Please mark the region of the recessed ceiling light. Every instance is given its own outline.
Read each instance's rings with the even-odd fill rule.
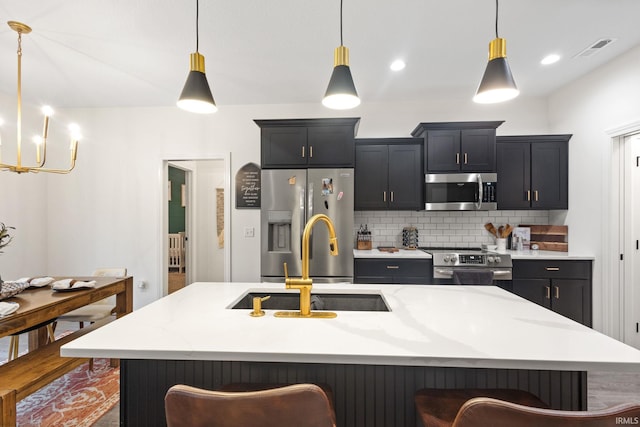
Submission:
[[[552,54],[548,55],[541,60],[541,64],[545,65],[549,65],[559,61],[560,60],[560,56],[556,54]]]
[[[399,59],[397,60],[396,60],[390,65],[390,69],[394,71],[399,71],[405,68],[406,65],[404,61]]]

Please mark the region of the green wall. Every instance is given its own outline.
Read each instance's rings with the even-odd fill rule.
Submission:
[[[168,203],[168,233],[176,233],[185,231],[185,208],[181,206],[181,188],[184,183],[185,185],[186,174],[183,170],[169,166],[168,171],[168,176],[171,183],[171,199]]]

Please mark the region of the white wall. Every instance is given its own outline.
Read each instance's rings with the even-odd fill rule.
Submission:
[[[162,161],[168,159],[204,158],[221,153],[231,153],[231,180],[242,165],[248,162],[260,163],[260,131],[252,119],[271,119],[333,117],[362,117],[358,137],[408,136],[418,123],[428,121],[507,120],[498,130],[498,134],[545,133],[549,132],[545,100],[521,98],[505,105],[481,106],[472,103],[470,99],[425,99],[424,103],[373,104],[365,102],[358,109],[344,113],[327,110],[319,104],[291,105],[220,106],[219,112],[210,116],[193,115],[174,108],[122,108],[66,110],[64,116],[71,117],[82,126],[84,138],[80,145],[77,168],[70,175],[52,176],[41,174],[26,177],[0,172],[0,220],[20,228],[16,240],[0,258],[0,271],[6,279],[39,274],[68,275],[88,274],[97,265],[125,265],[136,281],[145,280],[149,286],[145,289],[135,288],[134,307],[140,307],[161,296],[161,240],[166,232],[162,228],[162,193],[166,187],[162,177]],[[232,181],[231,235],[226,238],[231,247],[231,276],[233,281],[259,281],[259,210],[235,209],[234,185]],[[255,227],[255,238],[243,238],[244,227]],[[8,97],[2,105],[3,111],[16,109]]]
[[[594,327],[612,336],[619,336],[619,330],[616,300],[610,296],[616,292],[617,285],[608,282],[603,260],[613,254],[604,252],[609,241],[605,233],[609,229],[604,222],[610,205],[611,173],[610,163],[612,148],[611,139],[605,131],[640,119],[640,47],[636,47],[615,60],[558,91],[549,98],[550,130],[555,133],[573,133],[574,137],[570,140],[569,210],[566,214],[566,223],[569,227],[569,246],[581,249],[596,255],[594,274]]]

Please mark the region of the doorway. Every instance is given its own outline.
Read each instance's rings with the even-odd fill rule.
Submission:
[[[230,168],[229,156],[223,155],[204,159],[171,159],[163,161],[163,198],[162,259],[163,295],[195,282],[217,282],[230,281]],[[183,259],[184,269],[176,268],[175,251],[170,252],[170,239],[168,234],[172,232],[183,233],[184,250]],[[180,211],[184,216],[183,232],[175,227],[175,223],[180,229],[180,220],[169,220],[170,216],[180,216]],[[184,174],[184,184],[177,178],[180,174]],[[175,277],[181,276],[185,279],[176,282]],[[170,204],[175,205],[172,213]],[[177,204],[181,209],[174,209]],[[182,275],[176,273],[183,270]]]
[[[623,167],[621,171],[623,183],[622,198],[620,207],[623,213],[623,226],[620,234],[622,255],[624,253],[621,275],[623,280],[622,305],[624,314],[623,321],[623,342],[640,349],[640,133],[629,135],[625,135],[622,141]]]

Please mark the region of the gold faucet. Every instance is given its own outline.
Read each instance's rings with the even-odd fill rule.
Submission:
[[[285,281],[285,285],[287,289],[298,289],[300,292],[300,312],[275,312],[274,317],[304,317],[327,318],[333,318],[337,316],[335,312],[310,312],[311,298],[312,280],[309,276],[309,246],[310,238],[313,226],[318,222],[324,222],[328,229],[329,235],[329,246],[330,254],[334,256],[338,255],[338,247],[337,240],[333,223],[327,215],[321,214],[317,214],[310,218],[304,228],[302,240],[302,277],[298,278],[289,278],[286,263],[284,263]]]

